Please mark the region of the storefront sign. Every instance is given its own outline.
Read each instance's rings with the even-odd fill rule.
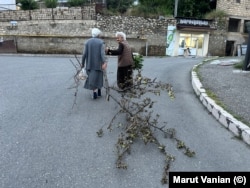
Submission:
[[[180,19],[179,22],[179,24],[191,25],[198,26],[196,25],[203,26],[209,26],[209,22],[205,20],[199,20],[185,19]]]
[[[175,37],[176,26],[168,26],[167,30],[167,34],[166,49],[166,55],[171,56],[173,56],[174,49]]]

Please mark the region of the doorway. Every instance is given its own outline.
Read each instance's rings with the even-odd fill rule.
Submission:
[[[235,41],[226,41],[226,46],[225,55],[228,56],[234,56],[234,49],[235,51],[234,46]]]
[[[180,34],[179,43],[179,51],[178,55],[184,55],[185,50],[188,49],[190,50],[190,54],[188,55],[195,56],[203,56],[203,48],[204,38],[204,34],[188,34],[182,33]]]

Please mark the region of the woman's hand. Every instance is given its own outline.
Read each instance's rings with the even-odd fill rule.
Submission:
[[[107,63],[106,61],[103,65],[102,63],[102,70],[105,70],[107,67]]]
[[[109,50],[108,46],[105,50],[105,53],[108,54]]]

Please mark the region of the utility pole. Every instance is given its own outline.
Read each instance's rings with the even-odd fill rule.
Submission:
[[[243,70],[246,70],[244,71],[250,70],[249,64],[250,58],[250,22],[246,22],[246,25],[248,33],[248,41],[247,48],[246,52],[245,59],[243,66]]]
[[[175,6],[174,13],[174,17],[177,17],[178,5],[178,1],[180,0],[175,0]]]

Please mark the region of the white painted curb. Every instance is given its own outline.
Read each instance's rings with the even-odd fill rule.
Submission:
[[[201,102],[214,117],[223,125],[235,135],[240,138],[246,143],[250,146],[250,127],[239,121],[226,111],[215,103],[215,101],[208,97],[205,90],[202,85],[199,79],[198,78],[197,73],[194,71],[200,64],[194,66],[191,72],[192,88],[193,86],[194,91],[198,97]]]

